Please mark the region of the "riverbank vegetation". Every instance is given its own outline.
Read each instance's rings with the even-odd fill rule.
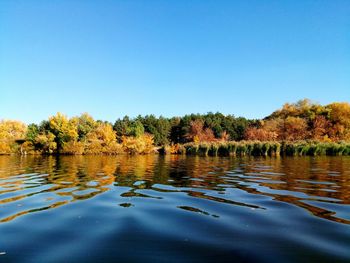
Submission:
[[[284,142],[262,141],[241,141],[237,142],[233,141],[227,142],[215,142],[193,143],[193,142],[180,145],[163,146],[160,150],[161,153],[168,154],[184,154],[189,155],[212,156],[279,156],[283,155],[288,156],[312,156],[329,155],[333,156],[350,155],[350,143],[342,142],[329,142],[307,141]]]
[[[71,118],[59,113],[40,123],[27,125],[19,121],[7,120],[0,120],[0,154],[123,154],[145,154],[157,152],[168,154],[225,155],[258,155],[265,156],[288,155],[350,155],[350,104],[337,102],[326,105],[316,104],[306,99],[292,104],[288,103],[262,120],[252,120],[219,113],[193,114],[177,117],[168,118],[151,115],[117,119],[114,124],[105,121],[95,120],[87,113]]]

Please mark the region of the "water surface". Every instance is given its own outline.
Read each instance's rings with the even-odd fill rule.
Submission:
[[[222,158],[216,157],[150,156],[77,156],[60,156],[36,157],[0,156],[0,262],[190,262],[350,262],[350,157],[252,158]]]

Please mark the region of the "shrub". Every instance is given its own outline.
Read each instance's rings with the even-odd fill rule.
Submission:
[[[11,149],[10,145],[6,142],[2,141],[0,141],[0,154],[9,154],[11,153]]]
[[[83,142],[74,141],[70,141],[65,143],[64,144],[60,153],[70,155],[80,155],[84,153],[84,146],[85,146]]]
[[[238,143],[236,142],[229,142],[227,143],[228,145],[229,155],[234,156],[235,156],[237,151],[237,147]]]
[[[240,142],[237,147],[237,154],[241,156],[242,156],[246,155],[247,151],[247,144],[246,146],[245,142]]]
[[[124,152],[123,149],[123,148],[122,144],[120,144],[114,141],[107,145],[103,147],[102,153],[112,155],[120,154]]]
[[[150,153],[155,151],[155,148],[153,142],[153,136],[149,134],[144,134],[138,137],[127,137],[123,136],[122,139],[122,146],[125,152],[131,154],[145,154]]]

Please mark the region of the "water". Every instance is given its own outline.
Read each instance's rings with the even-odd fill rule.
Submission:
[[[30,157],[0,156],[0,262],[225,262],[350,262],[350,157],[254,158],[229,158],[170,156],[129,156]]]

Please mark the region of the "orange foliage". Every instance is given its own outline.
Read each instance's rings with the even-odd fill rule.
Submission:
[[[267,129],[252,127],[248,127],[245,133],[245,139],[247,140],[251,140],[270,141],[274,141],[276,140],[278,136],[277,132],[271,131],[265,130]]]
[[[315,117],[312,122],[312,138],[316,140],[323,141],[327,140],[328,136],[327,133],[329,129],[330,125],[330,123],[326,118],[326,117],[321,115]]]
[[[229,141],[230,139],[230,135],[226,132],[228,131],[224,131],[221,133],[220,140],[221,141]]]
[[[329,134],[332,139],[337,140],[350,140],[350,104],[348,103],[333,103],[327,106],[330,110],[330,114],[329,118],[332,124]]]
[[[284,140],[290,141],[301,140],[307,138],[309,133],[307,132],[308,126],[305,120],[305,119],[297,117],[287,117],[284,122],[283,139]]]
[[[203,121],[199,120],[194,120],[196,121],[191,121],[190,125],[190,129],[186,137],[190,140],[196,143],[203,142],[212,142],[217,140],[213,132],[210,128],[204,128],[204,124]]]

